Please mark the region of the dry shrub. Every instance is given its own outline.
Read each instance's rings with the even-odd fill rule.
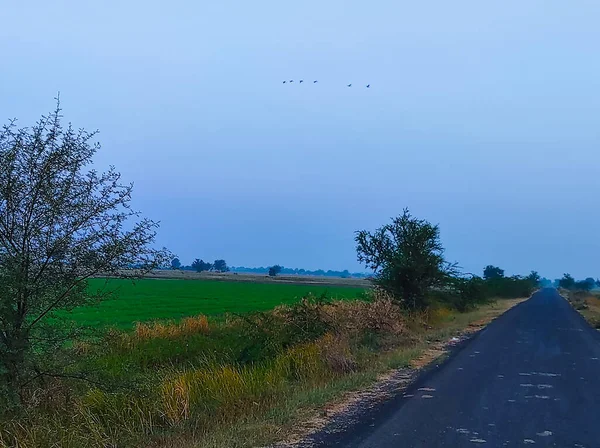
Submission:
[[[362,333],[369,332],[398,336],[405,335],[407,332],[405,317],[400,306],[387,296],[379,295],[372,300],[367,302],[363,301],[340,301],[326,307],[326,314],[332,326],[338,334],[346,334],[352,337]]]
[[[347,339],[339,335],[328,333],[318,342],[324,362],[331,371],[337,374],[346,374],[357,370],[358,364],[353,358],[349,343]]]
[[[177,323],[170,321],[166,322],[136,323],[134,335],[137,340],[145,340],[159,338],[168,339],[172,339],[195,334],[209,334],[209,325],[207,317],[203,315],[192,317],[188,317],[183,319]]]

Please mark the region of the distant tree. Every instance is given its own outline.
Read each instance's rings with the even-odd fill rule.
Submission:
[[[540,285],[543,287],[551,287],[553,284],[552,280],[548,279],[544,277],[540,280]]]
[[[486,280],[494,279],[499,278],[503,278],[504,276],[504,270],[498,267],[491,265],[489,265],[484,268],[483,277]]]
[[[584,280],[588,285],[589,286],[588,289],[589,290],[593,289],[596,285],[596,281],[591,277],[589,277]]]
[[[179,259],[178,258],[174,258],[171,262],[171,268],[175,270],[181,268],[181,263]]]
[[[269,268],[268,275],[272,277],[276,276],[282,271],[282,267],[279,265],[274,265]]]
[[[356,232],[357,251],[358,261],[363,263],[375,272],[375,280],[377,284],[407,306],[413,308],[423,308],[426,304],[426,295],[433,288],[446,284],[450,276],[456,274],[456,266],[447,263],[443,255],[444,250],[440,240],[439,227],[428,222],[429,221],[414,218],[406,208],[402,215],[393,219],[391,223],[377,229],[373,234],[365,230]]]
[[[567,289],[573,289],[575,286],[575,280],[570,274],[566,273],[565,273],[561,279],[559,280],[558,285],[559,287]]]
[[[541,283],[541,278],[537,271],[531,271],[531,273],[525,278],[530,281],[533,286],[536,287],[540,285]]]
[[[343,270],[340,276],[343,278],[349,278],[351,276],[349,271],[348,270],[344,270],[344,272]]]
[[[213,265],[200,259],[195,259],[191,266],[194,271],[199,272],[209,271],[213,269]]]
[[[588,291],[592,289],[593,288],[593,284],[591,284],[585,280],[581,280],[583,281],[576,281],[574,285],[574,289],[585,291]]]
[[[17,129],[13,121],[0,130],[0,408],[6,409],[6,404],[22,400],[25,387],[36,388],[52,377],[65,374],[63,361],[69,357],[63,350],[67,344],[81,337],[84,329],[74,325],[59,312],[99,301],[109,292],[88,289],[88,279],[98,275],[138,278],[148,271],[168,264],[173,257],[168,251],[152,249],[158,224],[148,219],[138,220],[139,214],[131,209],[132,184],[124,184],[119,173],[112,166],[105,173],[92,169],[92,160],[100,146],[92,142],[97,134],[62,126],[60,104],[52,114],[43,117],[31,128]],[[72,364],[67,375],[77,378],[80,374]]]
[[[218,259],[214,261],[213,265],[213,269],[218,272],[228,272],[230,268],[228,268],[225,260],[221,259]]]

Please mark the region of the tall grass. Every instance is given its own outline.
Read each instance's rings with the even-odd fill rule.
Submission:
[[[335,390],[334,384],[344,387],[373,379],[375,370],[405,365],[410,357],[415,356],[424,333],[433,325],[444,325],[453,318],[453,312],[441,308],[409,315],[385,295],[380,294],[365,301],[341,301],[325,302],[309,296],[297,304],[279,307],[271,312],[254,314],[210,322],[202,315],[177,322],[139,324],[130,332],[110,331],[98,347],[91,344],[73,347],[80,368],[98,371],[98,381],[105,386],[92,386],[63,381],[64,399],[61,404],[30,405],[21,415],[0,419],[0,447],[60,447],[71,448],[172,446],[174,440],[183,440],[182,446],[193,446],[224,428],[267,415],[292,396],[312,396],[314,400],[325,400],[326,396],[319,397],[316,391]],[[385,364],[381,362],[381,352],[394,353]],[[234,446],[249,446],[240,441]]]

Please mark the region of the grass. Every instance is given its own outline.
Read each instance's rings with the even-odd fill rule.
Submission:
[[[409,315],[385,297],[367,302],[345,300],[328,304],[306,301],[268,313],[230,320],[208,321],[204,315],[169,323],[139,324],[134,331],[110,331],[101,347],[76,346],[79,366],[103,373],[99,381],[119,386],[100,388],[60,381],[49,385],[49,397],[54,407],[40,407],[47,412],[35,411],[0,429],[0,447],[17,445],[21,448],[61,446],[66,448],[122,446],[201,448],[258,446],[283,439],[304,420],[314,416],[318,409],[348,392],[372,385],[381,373],[433,359],[432,347],[467,327],[477,328],[513,305],[514,301],[499,301],[462,314],[442,308]],[[43,394],[38,389],[35,400],[44,403]]]
[[[596,292],[574,291],[562,290],[561,293],[568,298],[569,301],[577,311],[579,311],[592,327],[600,330],[600,293]]]
[[[208,316],[216,316],[228,313],[244,313],[269,310],[279,305],[298,302],[301,297],[311,294],[318,296],[326,292],[331,299],[355,299],[364,294],[365,289],[353,287],[285,284],[266,284],[243,282],[222,282],[203,280],[143,279],[134,284],[130,281],[119,279],[90,279],[90,288],[94,291],[101,289],[116,290],[116,297],[92,307],[79,307],[69,314],[79,324],[91,327],[112,327],[122,329],[130,329],[138,322],[160,319],[176,319],[202,314]]]

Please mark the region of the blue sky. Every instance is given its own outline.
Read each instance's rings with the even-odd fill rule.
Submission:
[[[53,98],[60,90],[65,117],[78,127],[100,130],[97,167],[115,164],[127,180],[135,182],[134,205],[162,224],[158,241],[180,255],[182,260],[225,258],[230,264],[251,266],[277,264],[303,268],[359,269],[354,250],[353,231],[376,228],[408,206],[415,215],[439,224],[448,256],[470,272],[480,272],[485,264],[497,264],[510,273],[525,273],[532,269],[552,278],[570,272],[577,277],[600,276],[598,225],[600,114],[600,3],[593,1],[419,1],[198,2],[194,1],[3,1],[0,9],[2,64],[0,72],[0,120],[16,117],[26,126],[53,107]],[[320,83],[282,84],[282,80],[302,78]]]

